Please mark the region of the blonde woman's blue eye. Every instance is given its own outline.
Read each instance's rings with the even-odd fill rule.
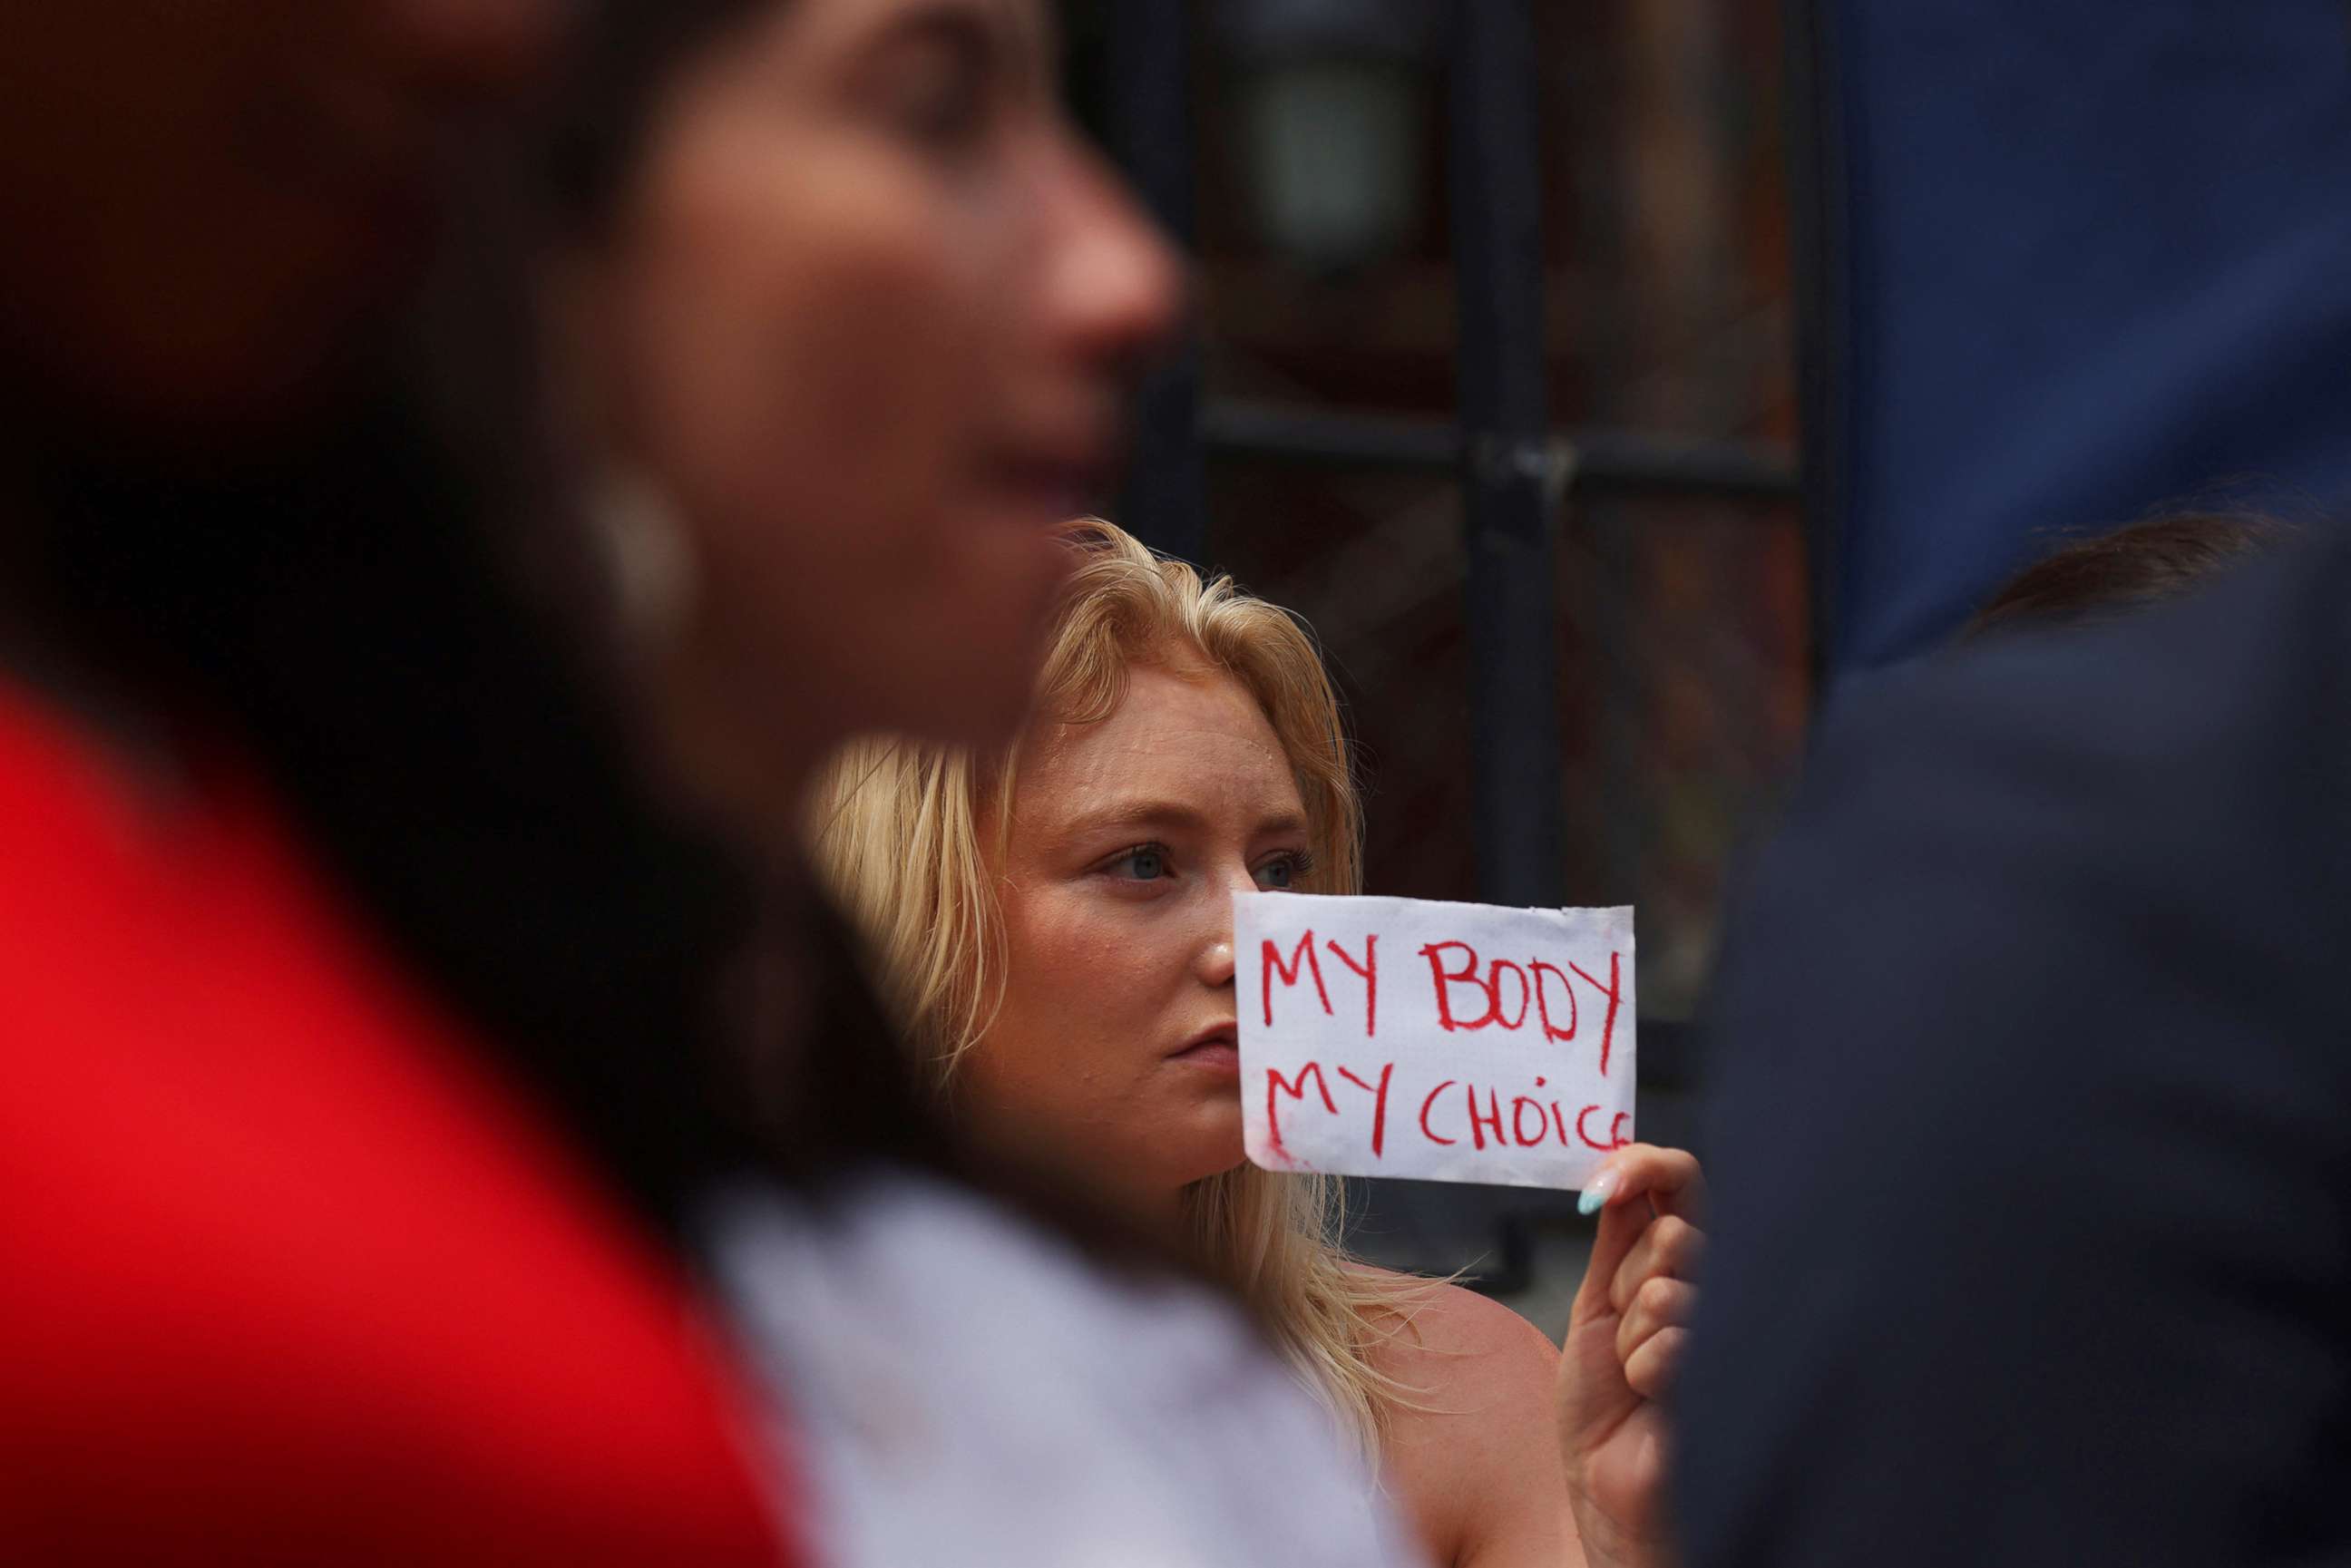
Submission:
[[[1260,886],[1269,891],[1287,890],[1294,885],[1299,873],[1297,862],[1293,859],[1283,857],[1265,863],[1259,868],[1258,878]]]
[[[1166,874],[1166,856],[1164,851],[1153,846],[1143,846],[1131,851],[1117,862],[1134,880],[1144,881],[1156,880]]]

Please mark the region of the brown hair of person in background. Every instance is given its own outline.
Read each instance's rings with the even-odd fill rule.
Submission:
[[[2010,580],[1980,608],[1960,633],[1962,642],[2017,627],[2079,623],[2105,619],[2184,596],[2294,537],[2292,527],[2268,515],[2247,511],[2199,511],[2154,517],[2103,534],[2067,543]]]

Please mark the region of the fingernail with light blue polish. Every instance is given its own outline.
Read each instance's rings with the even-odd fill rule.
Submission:
[[[1617,1186],[1617,1175],[1613,1169],[1600,1173],[1582,1192],[1578,1200],[1578,1210],[1581,1215],[1589,1217],[1599,1212]]]

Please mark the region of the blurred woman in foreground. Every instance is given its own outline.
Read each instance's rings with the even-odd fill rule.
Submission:
[[[1359,809],[1335,695],[1308,633],[1285,612],[1152,554],[1112,525],[1088,521],[1064,532],[1076,572],[1061,601],[1029,725],[1013,747],[979,752],[880,738],[853,745],[830,768],[810,813],[818,867],[869,941],[904,1028],[958,1117],[986,1144],[1038,1159],[1170,1239],[1254,1302],[1351,1437],[1377,1458],[1438,1563],[1544,1565],[1577,1560],[1570,1496],[1610,1561],[1657,1561],[1656,1411],[1688,1302],[1697,1233],[1673,1212],[1642,1227],[1651,1200],[1687,1212],[1698,1177],[1687,1155],[1636,1146],[1615,1157],[1596,1290],[1579,1304],[1566,1386],[1575,1488],[1560,1466],[1552,1396],[1558,1357],[1541,1333],[1500,1305],[1449,1284],[1405,1278],[1351,1260],[1334,1244],[1333,1188],[1325,1177],[1272,1175],[1243,1161],[1235,1027],[1230,895],[1260,889],[1360,892]]]
[[[1383,1520],[1307,1403],[1220,1301],[1148,1264],[1105,1280],[1060,1231],[943,1181],[967,1171],[940,1124],[897,1092],[908,1063],[871,1011],[797,865],[797,812],[820,760],[852,732],[890,727],[946,744],[999,747],[1019,724],[1068,558],[1053,534],[1110,466],[1129,373],[1172,322],[1173,260],[1061,120],[1053,102],[1043,5],[998,0],[702,1],[594,25],[559,152],[569,225],[549,294],[569,399],[617,569],[624,659],[654,753],[689,808],[763,847],[781,893],[757,1009],[751,1097],[783,1183],[749,1173],[703,1206],[701,1235],[775,1391],[776,1418],[803,1466],[815,1540],[842,1563],[1374,1563],[1396,1560]],[[1094,1231],[1135,1259],[1114,1218]]]

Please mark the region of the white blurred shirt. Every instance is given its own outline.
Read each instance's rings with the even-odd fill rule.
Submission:
[[[775,1191],[737,1189],[710,1205],[705,1235],[738,1330],[778,1396],[777,1436],[802,1491],[793,1513],[812,1523],[810,1545],[829,1568],[899,1568],[935,1563],[1055,1568],[1402,1567],[1423,1561],[1318,1399],[1263,1346],[1231,1304],[1188,1287],[1126,1282],[1090,1268],[1070,1245],[961,1190],[893,1173],[871,1177],[821,1207]]]

